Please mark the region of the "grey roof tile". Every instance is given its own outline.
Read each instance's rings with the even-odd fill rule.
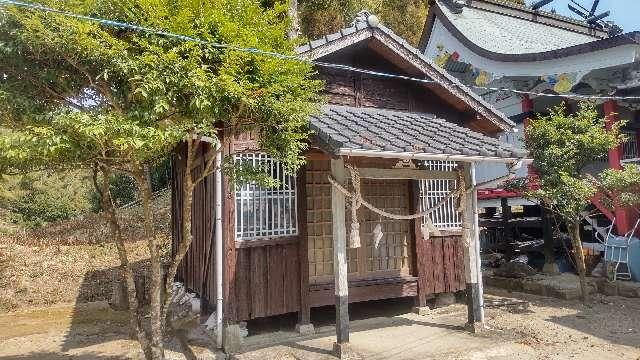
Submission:
[[[439,7],[450,22],[473,43],[489,51],[502,54],[523,54],[544,52],[566,48],[572,46],[599,40],[601,37],[592,34],[582,33],[557,26],[553,26],[535,21],[535,17],[524,18],[523,15],[517,16],[472,6],[466,6],[462,12],[454,13],[445,4],[439,4]]]
[[[366,150],[476,156],[511,158],[521,158],[526,156],[526,151],[501,142],[496,139],[475,132],[429,114],[421,114],[373,108],[361,108],[333,105],[325,105],[320,114],[310,117],[310,125],[315,134],[317,144],[329,152],[334,153],[341,149]]]

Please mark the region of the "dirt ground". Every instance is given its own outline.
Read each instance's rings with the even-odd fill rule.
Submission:
[[[596,296],[587,306],[575,301],[567,301],[489,289],[487,300],[516,299],[529,301],[531,306],[525,311],[503,308],[487,309],[487,323],[490,329],[479,335],[473,335],[463,330],[466,314],[465,306],[458,304],[434,311],[425,317],[410,313],[410,302],[381,302],[365,305],[355,304],[352,309],[351,344],[362,359],[467,359],[471,360],[526,359],[577,359],[584,360],[623,359],[640,360],[640,301],[636,299]],[[104,302],[76,305],[64,305],[14,312],[0,315],[0,359],[34,359],[39,360],[88,359],[107,360],[135,359],[139,356],[137,343],[127,339],[125,314],[111,311]],[[302,338],[293,333],[292,322],[279,320],[255,325],[258,331],[252,330],[253,323],[249,325],[251,336],[245,340],[245,351],[235,357],[242,360],[284,359],[332,359],[331,350],[335,331],[331,323],[332,311],[326,309],[313,313],[317,329],[315,336]],[[177,353],[171,352],[171,358],[180,358]]]

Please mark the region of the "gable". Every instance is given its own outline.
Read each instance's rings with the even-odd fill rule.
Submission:
[[[362,68],[355,66],[353,59],[359,58],[364,59],[366,54],[375,53],[378,58],[384,59],[384,66],[393,65],[395,72],[389,72],[395,80],[405,80],[419,85],[426,95],[434,94],[441,103],[442,107],[448,106],[458,112],[465,114],[463,121],[465,126],[487,134],[493,134],[505,131],[512,131],[514,123],[472,91],[462,84],[454,77],[439,68],[404,40],[382,25],[371,26],[365,22],[357,21],[352,27],[311,42],[297,49],[299,54],[317,63],[335,62],[341,65],[352,66],[358,69],[345,68],[338,70],[346,73],[357,74],[363,74]],[[371,66],[363,73],[372,77],[385,78],[389,77],[374,73],[376,69],[375,64],[357,64],[361,66]],[[427,80],[422,83],[405,77],[410,77]],[[320,64],[318,68],[321,73],[327,67]]]

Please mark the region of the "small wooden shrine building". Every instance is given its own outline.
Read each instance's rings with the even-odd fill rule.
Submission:
[[[482,322],[481,285],[474,183],[474,166],[480,162],[502,163],[511,168],[525,156],[524,152],[494,139],[495,134],[511,130],[515,124],[376,20],[365,12],[350,27],[300,47],[299,54],[310,59],[349,66],[360,70],[317,68],[320,77],[325,80],[328,104],[309,120],[313,134],[306,166],[294,176],[285,174],[279,164],[257,148],[255,139],[246,134],[225,133],[222,139],[224,154],[237,160],[266,165],[282,185],[272,189],[246,184],[238,188],[223,187],[223,236],[224,240],[223,309],[225,328],[229,328],[241,321],[296,312],[302,329],[310,330],[310,308],[336,304],[337,310],[338,351],[348,340],[348,303],[403,297],[415,297],[417,306],[425,306],[428,298],[438,293],[466,290],[469,301],[469,323],[474,324]],[[213,225],[214,181],[211,175],[195,189],[193,220],[193,245],[179,270],[178,279],[213,305],[217,297],[214,284]],[[173,213],[174,245],[180,242],[179,203],[184,159],[178,150],[174,156]],[[352,226],[351,195],[360,188],[362,204],[357,211],[360,247],[349,247]],[[424,82],[380,76],[378,71],[429,80]],[[427,217],[410,217],[437,204],[442,204]]]

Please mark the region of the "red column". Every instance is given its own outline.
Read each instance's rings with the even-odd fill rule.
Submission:
[[[522,99],[522,112],[525,116],[523,123],[523,135],[526,139],[526,132],[528,127],[530,123],[531,118],[533,115],[533,111],[534,107],[533,100],[529,96],[525,94]],[[529,170],[527,174],[528,178],[532,179],[536,178],[531,185],[530,183],[529,186],[536,186],[533,183],[537,183],[537,175],[536,171],[533,167],[533,165],[528,165],[527,169]]]
[[[610,130],[613,126],[618,120],[618,108],[616,100],[609,100],[604,103],[603,107],[606,118],[606,122],[605,122],[607,130]],[[613,169],[622,169],[621,161],[622,159],[622,145],[610,150],[608,155],[609,163],[609,167]]]
[[[632,229],[630,212],[629,210],[616,205],[615,207],[616,227],[618,231],[618,235],[623,235]],[[619,122],[618,113],[618,106],[616,100],[610,100],[603,103],[603,108],[606,118],[605,126],[609,131],[618,120]],[[613,169],[622,169],[621,161],[623,156],[623,152],[622,145],[621,145],[609,151],[608,156],[609,167]]]

